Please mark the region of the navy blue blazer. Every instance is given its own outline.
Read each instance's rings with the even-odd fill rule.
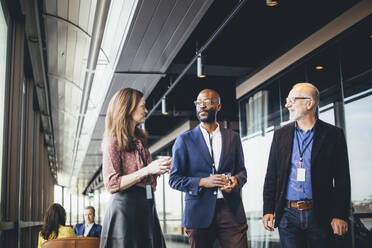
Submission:
[[[87,236],[88,237],[96,237],[100,238],[101,234],[102,226],[94,223]],[[81,224],[76,224],[73,229],[76,234],[77,237],[82,237],[84,234],[85,227],[85,223],[79,223]]]
[[[205,228],[209,227],[213,219],[215,210],[217,195],[213,193],[216,192],[218,188],[199,188],[198,184],[201,178],[210,176],[212,169],[212,159],[199,126],[184,133],[177,138],[173,147],[172,167],[169,178],[169,185],[174,189],[186,192],[185,203],[182,225],[187,228]],[[238,182],[238,189],[227,193],[223,192],[224,199],[226,200],[227,204],[233,215],[239,223],[246,223],[246,218],[240,194],[240,190],[246,182],[247,176],[244,161],[243,151],[239,134],[231,130],[220,127],[222,142],[222,149],[217,174],[227,173],[230,172],[232,176],[235,176]]]

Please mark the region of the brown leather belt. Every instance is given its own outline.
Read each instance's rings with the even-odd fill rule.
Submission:
[[[312,201],[292,201],[286,200],[286,203],[287,207],[295,208],[301,210],[309,210],[313,208],[313,206]]]

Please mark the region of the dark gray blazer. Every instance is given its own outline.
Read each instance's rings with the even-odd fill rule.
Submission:
[[[333,126],[318,119],[315,125],[314,139],[311,156],[311,179],[313,202],[313,206],[317,220],[321,224],[325,226],[329,226],[332,219],[337,218],[345,220],[348,218],[350,210],[350,179],[349,166],[346,142],[342,129]],[[275,228],[279,225],[285,205],[285,199],[290,170],[290,166],[293,143],[294,127],[294,123],[290,123],[275,131],[271,147],[264,186],[263,197],[263,214],[275,213]]]

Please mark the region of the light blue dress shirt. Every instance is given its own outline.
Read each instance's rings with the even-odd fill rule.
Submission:
[[[297,127],[297,123],[295,123],[293,143],[291,161],[291,165],[289,179],[287,188],[286,199],[291,201],[308,200],[312,200],[311,174],[311,154],[313,142],[314,133],[314,129],[315,125],[312,129],[307,131],[306,133]],[[306,168],[305,177],[305,181],[297,181],[297,169],[300,168],[300,153],[299,146],[303,153],[303,157],[302,168]],[[306,146],[308,147],[303,151]]]

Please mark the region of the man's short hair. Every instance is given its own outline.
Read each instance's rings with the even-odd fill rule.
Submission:
[[[90,209],[95,217],[95,208],[92,206],[88,206],[84,208],[86,209],[84,210],[86,210]]]

